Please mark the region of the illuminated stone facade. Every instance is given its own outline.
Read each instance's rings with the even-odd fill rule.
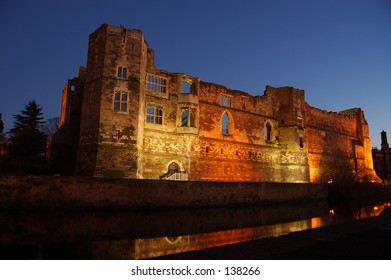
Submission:
[[[151,179],[166,179],[220,181],[319,182],[351,180],[357,181],[377,180],[373,167],[368,127],[362,111],[358,108],[338,113],[326,112],[312,107],[305,102],[304,91],[290,87],[275,88],[268,85],[262,96],[255,96],[196,78],[183,73],[172,73],[157,69],[154,64],[154,53],[148,46],[141,31],[112,26],[105,24],[90,35],[86,70],[76,81],[83,81],[84,87],[74,87],[74,91],[67,90],[64,96],[60,119],[65,123],[72,123],[70,114],[66,115],[73,103],[67,101],[67,94],[81,99],[80,121],[73,121],[81,129],[73,151],[77,157],[74,174],[95,176]],[[61,157],[51,162],[62,162]]]

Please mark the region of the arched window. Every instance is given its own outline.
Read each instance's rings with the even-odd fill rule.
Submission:
[[[265,135],[264,134],[265,138],[265,141],[271,141],[271,137],[272,127],[270,123],[271,122],[266,122],[264,131]]]
[[[230,124],[230,120],[228,114],[226,113],[225,112],[222,118],[222,134],[224,135],[228,135],[230,134],[230,130],[229,128]]]
[[[197,121],[197,108],[189,107],[182,107],[181,109],[181,113],[180,126],[183,127],[196,127]]]
[[[188,108],[182,108],[181,119],[181,125],[182,127],[187,126],[188,126],[188,121],[189,117]]]

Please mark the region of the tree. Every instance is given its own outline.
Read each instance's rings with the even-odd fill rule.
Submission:
[[[50,118],[46,120],[41,129],[42,132],[46,134],[49,138],[58,131],[59,127],[59,117],[53,117],[55,118]]]
[[[4,152],[5,139],[4,132],[4,124],[2,120],[2,115],[0,112],[0,156],[2,156]]]
[[[4,126],[4,124],[2,120],[2,115],[0,112],[0,134],[3,134]]]
[[[40,129],[43,123],[44,123],[42,109],[35,101],[30,101],[21,112],[20,114],[14,115],[15,120],[14,122],[14,126],[9,133],[9,144],[6,152],[11,156],[26,159],[33,159],[45,152],[47,137]]]

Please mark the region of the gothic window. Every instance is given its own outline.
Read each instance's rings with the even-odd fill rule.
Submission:
[[[272,127],[270,123],[271,122],[266,122],[264,131],[265,135],[264,134],[265,140],[266,141],[271,141],[271,137]]]
[[[123,112],[127,112],[128,94],[125,92],[116,91],[114,94],[113,109],[115,111]]]
[[[126,78],[127,76],[127,68],[125,67],[118,67],[117,72],[117,77],[120,78]]]
[[[150,74],[147,74],[146,83],[146,88],[149,92],[150,91],[165,93],[167,92],[167,79],[165,78]]]
[[[227,95],[220,95],[220,105],[223,107],[228,107],[228,108],[232,107],[232,97]]]
[[[154,105],[150,104],[148,104],[146,108],[146,122],[149,123],[157,124],[162,125],[163,121],[163,110],[161,106]]]
[[[197,119],[197,108],[187,107],[182,107],[181,109],[181,113],[180,126],[183,127],[196,127]]]
[[[182,111],[181,114],[181,125],[182,127],[187,126],[188,126],[189,115],[188,108],[182,108],[181,111]]]
[[[189,126],[192,127],[196,127],[196,121],[197,113],[197,109],[195,108],[190,108],[190,119]]]
[[[227,113],[223,113],[225,114],[223,115],[221,123],[222,127],[222,134],[225,135],[229,135],[230,133],[230,128],[229,130],[230,125],[230,121],[229,117]]]

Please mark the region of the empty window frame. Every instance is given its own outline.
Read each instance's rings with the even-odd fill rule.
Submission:
[[[167,92],[167,79],[165,78],[150,74],[147,74],[146,84],[146,88],[149,92],[150,91],[165,93]]]
[[[182,81],[182,93],[183,93],[187,94],[192,92],[191,89],[191,84],[186,81]]]
[[[270,123],[271,122],[266,122],[264,130],[264,135],[265,141],[271,141],[272,127]]]
[[[181,110],[181,121],[180,126],[183,127],[196,127],[197,110],[196,108],[182,107]]]
[[[304,128],[304,122],[303,118],[299,117],[297,119],[297,123],[298,129],[303,130]]]
[[[222,129],[221,131],[223,135],[230,135],[230,121],[229,117],[227,113],[224,113],[223,117],[222,118],[221,125]]]
[[[163,110],[161,106],[154,105],[150,104],[148,104],[146,108],[146,122],[149,123],[162,125],[163,121]]]
[[[124,92],[117,91],[114,93],[113,108],[114,111],[127,112],[128,98],[128,93]]]
[[[228,108],[232,107],[232,97],[227,95],[220,95],[220,105],[223,107],[228,107]]]
[[[125,67],[120,67],[122,66],[118,67],[117,72],[117,77],[120,78],[127,78],[127,68]]]

